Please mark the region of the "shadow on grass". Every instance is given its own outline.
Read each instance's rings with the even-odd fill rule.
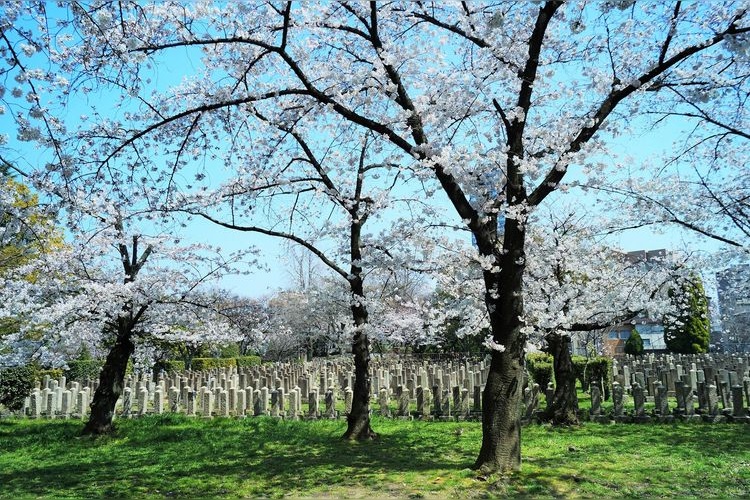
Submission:
[[[482,440],[479,423],[426,423],[375,419],[373,425],[380,439],[362,443],[342,441],[345,421],[290,422],[264,418],[204,420],[168,415],[120,421],[115,435],[96,439],[78,437],[83,425],[80,421],[5,421],[0,428],[0,498],[162,497],[171,496],[194,497],[311,495],[320,496],[331,490],[343,493],[356,486],[361,496],[417,496],[425,492],[446,496],[473,494],[563,496],[576,492],[585,496],[617,495],[640,496],[640,482],[658,481],[671,460],[689,464],[672,478],[682,487],[723,488],[721,481],[744,481],[750,478],[745,472],[726,472],[730,479],[720,477],[730,465],[750,462],[750,434],[748,426],[730,424],[630,425],[587,425],[581,428],[565,429],[532,426],[524,429],[524,465],[521,472],[508,479],[491,478],[485,483],[476,480],[476,473],[464,470],[472,465]],[[716,464],[718,477],[701,485],[701,476],[691,477],[691,471],[703,473]],[[627,484],[630,466],[641,475]],[[616,481],[607,475],[618,474]]]
[[[276,496],[292,493],[303,494],[351,484],[377,489],[389,476],[415,473],[419,475],[461,470],[470,466],[479,446],[478,428],[468,440],[450,431],[458,424],[441,425],[443,433],[425,429],[424,424],[377,422],[380,438],[371,442],[348,442],[340,439],[346,424],[340,421],[316,422],[286,422],[272,419],[220,420],[204,421],[171,416],[146,418],[135,421],[121,421],[115,436],[93,440],[73,438],[80,429],[81,423],[23,426],[3,431],[6,442],[0,450],[2,496],[128,496],[145,495],[220,496],[229,493],[256,496]],[[2,456],[2,452],[13,453],[15,449],[20,456],[16,461]]]

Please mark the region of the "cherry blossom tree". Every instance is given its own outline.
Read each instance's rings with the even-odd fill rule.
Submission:
[[[189,341],[195,336],[216,341],[234,339],[234,331],[203,290],[226,272],[235,272],[234,265],[243,255],[226,257],[205,245],[178,246],[169,235],[153,237],[141,232],[129,232],[125,227],[134,220],[110,205],[111,213],[99,211],[95,218],[75,211],[67,214],[79,223],[69,225],[74,237],[63,246],[51,250],[3,275],[2,317],[24,318],[20,331],[2,340],[12,363],[23,363],[34,359],[51,366],[63,366],[70,355],[84,346],[96,349],[105,344],[107,352],[84,433],[101,434],[111,431],[115,405],[122,392],[127,364],[140,344],[142,349],[153,338]],[[80,201],[71,205],[79,208],[84,204]]]
[[[251,154],[254,145],[273,146],[280,137],[266,129],[267,119],[291,138],[311,145],[325,132],[336,141],[323,141],[355,159],[365,136],[375,152],[365,164],[393,164],[425,180],[428,193],[434,191],[433,180],[473,236],[482,260],[483,297],[491,330],[492,361],[483,399],[483,442],[475,467],[488,471],[510,471],[520,467],[520,385],[526,340],[524,297],[529,220],[534,211],[572,181],[583,182],[603,171],[618,173],[623,165],[608,162],[607,142],[615,135],[631,133],[627,126],[675,87],[721,88],[716,73],[744,72],[745,60],[726,57],[747,44],[746,6],[738,1],[712,5],[618,1],[595,3],[368,3],[333,2],[313,7],[290,2],[254,4],[110,3],[76,4],[55,23],[41,23],[35,43],[6,41],[6,55],[45,49],[76,89],[110,96],[107,116],[95,113],[64,142],[48,141],[49,131],[62,136],[62,123],[42,96],[47,89],[67,101],[68,94],[56,91],[57,77],[15,66],[24,85],[37,85],[38,92],[11,92],[29,100],[28,113],[14,116],[24,140],[42,139],[47,146],[59,152],[52,168],[65,172],[71,155],[98,173],[115,159],[133,167],[157,152],[171,156],[166,166],[157,166],[153,175],[164,197],[181,190],[178,180],[189,177],[184,167],[206,165],[214,159],[251,172],[267,156]],[[159,69],[169,57],[188,58],[196,67],[179,85],[164,90]],[[353,254],[345,278],[358,281],[360,259]],[[17,6],[5,7],[4,18],[17,27]],[[198,171],[198,183],[207,175]]]
[[[581,208],[577,210],[559,201],[552,209],[539,211],[531,217],[526,253],[528,269],[524,282],[525,330],[529,350],[542,349],[553,356],[556,385],[553,398],[544,417],[556,425],[574,425],[578,423],[577,410],[576,379],[570,352],[571,335],[581,332],[597,331],[640,318],[658,320],[671,309],[668,293],[669,284],[686,271],[685,257],[676,254],[665,258],[662,262],[648,262],[633,258],[597,235],[593,229],[582,225],[586,220]],[[482,270],[489,265],[475,249],[464,248],[454,259],[464,263],[440,273],[439,282],[442,316],[458,320],[460,326],[458,336],[470,336],[492,331],[488,313],[478,297],[483,287]],[[486,347],[496,350],[502,349],[490,335],[483,340]]]
[[[634,258],[596,237],[591,228],[579,226],[581,217],[569,213],[564,215],[550,214],[548,223],[537,225],[529,240],[528,256],[530,265],[526,280],[527,324],[533,325],[542,342],[543,349],[552,354],[556,385],[552,401],[546,409],[544,417],[556,425],[578,425],[576,383],[570,348],[572,334],[602,330],[638,319],[657,321],[672,310],[667,291],[670,284],[686,272],[685,257],[677,254],[669,255],[658,261],[650,261]]]

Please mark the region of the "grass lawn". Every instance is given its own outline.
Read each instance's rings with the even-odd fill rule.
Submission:
[[[119,421],[115,436],[95,439],[78,437],[82,421],[0,420],[0,498],[186,497],[190,498],[237,497],[420,498],[520,496],[581,498],[620,497],[738,498],[750,496],[750,426],[738,424],[616,425],[589,424],[575,429],[554,429],[543,425],[523,428],[523,464],[521,472],[510,477],[479,477],[470,468],[480,446],[481,430],[478,422],[427,422],[374,419],[373,426],[381,438],[369,443],[347,443],[339,439],[345,428],[345,421],[292,422],[263,418],[207,420],[170,415]]]

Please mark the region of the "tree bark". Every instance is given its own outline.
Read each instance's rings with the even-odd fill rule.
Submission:
[[[577,416],[578,408],[578,402],[576,390],[576,379],[569,347],[571,337],[561,335],[557,333],[549,333],[546,338],[549,350],[553,357],[553,366],[556,385],[551,404],[544,412],[543,418],[556,426],[578,425],[579,421]]]
[[[350,227],[350,252],[351,260],[349,284],[352,296],[351,309],[355,330],[352,346],[352,353],[354,357],[355,377],[352,398],[352,408],[347,418],[347,429],[342,438],[349,440],[370,440],[376,438],[377,434],[371,429],[370,420],[370,395],[371,391],[370,366],[370,342],[365,328],[368,322],[368,311],[364,302],[364,287],[363,270],[360,264],[362,258],[361,249],[361,228],[367,217],[358,213],[359,206],[357,202],[352,210],[352,223]],[[358,197],[361,190],[362,175],[358,176],[356,192]]]
[[[364,304],[356,299],[362,297],[360,289],[360,294],[353,292],[355,297],[351,308],[354,321],[357,330],[353,338],[352,351],[354,357],[355,373],[354,385],[352,397],[352,408],[347,417],[347,429],[342,438],[350,440],[370,440],[376,438],[377,434],[372,429],[370,423],[370,395],[371,391],[370,364],[370,343],[367,333],[364,329],[367,323],[368,313]]]
[[[113,421],[116,403],[123,391],[126,368],[129,360],[134,351],[134,344],[132,340],[132,333],[126,320],[121,318],[118,322],[118,333],[115,343],[108,354],[104,365],[100,373],[99,384],[95,392],[90,408],[91,412],[88,420],[82,432],[85,435],[100,435],[110,433],[113,429]]]
[[[504,351],[493,350],[489,374],[483,393],[482,424],[482,445],[474,467],[485,473],[516,471],[520,469],[521,457],[520,409],[526,339],[523,330],[523,308],[522,287],[525,264],[525,233],[522,225],[506,218],[504,248],[508,249],[506,253],[496,256],[496,260],[501,264],[499,273],[490,270],[483,273],[486,290],[485,300],[489,316],[493,340],[504,347]],[[480,249],[487,246],[485,241],[479,243]]]

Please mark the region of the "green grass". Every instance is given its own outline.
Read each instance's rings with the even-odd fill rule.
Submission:
[[[381,438],[369,443],[347,443],[339,439],[345,428],[345,421],[292,422],[263,418],[205,420],[169,415],[119,421],[115,436],[95,439],[77,437],[82,427],[81,421],[0,420],[0,498],[154,498],[275,497],[420,498],[521,496],[578,498],[621,497],[737,498],[750,496],[750,426],[734,424],[626,425],[587,425],[574,429],[554,429],[543,425],[523,428],[523,464],[521,472],[509,477],[480,478],[470,468],[480,446],[481,428],[477,422],[427,422],[375,419],[373,425]]]

